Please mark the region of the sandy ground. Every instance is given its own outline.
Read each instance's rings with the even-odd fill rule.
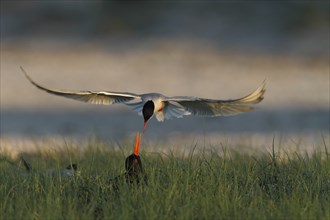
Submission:
[[[94,106],[50,95],[38,90],[28,83],[19,69],[22,65],[34,80],[51,88],[71,90],[87,90],[128,91],[138,93],[159,92],[169,96],[185,95],[221,99],[237,98],[255,90],[265,78],[267,82],[265,99],[258,107],[257,111],[233,117],[205,119],[190,117],[178,120],[171,120],[160,124],[153,120],[150,124],[145,140],[151,151],[155,146],[168,145],[175,149],[179,146],[190,146],[196,141],[202,146],[229,142],[229,146],[237,145],[243,139],[260,149],[271,144],[272,138],[275,134],[294,147],[296,140],[300,140],[306,148],[311,149],[316,146],[322,146],[323,138],[329,144],[329,68],[328,57],[294,57],[274,55],[223,53],[206,45],[197,45],[185,42],[163,42],[129,50],[114,50],[110,48],[102,48],[95,45],[87,45],[83,47],[44,47],[26,44],[22,45],[1,44],[1,149],[10,152],[20,152],[40,145],[34,143],[39,139],[56,140],[60,142],[64,139],[79,141],[96,134],[105,139],[119,141],[125,138],[131,139],[136,131],[141,130],[142,119],[125,106]]]

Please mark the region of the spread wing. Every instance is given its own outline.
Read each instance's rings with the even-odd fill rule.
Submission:
[[[192,114],[183,107],[177,103],[172,101],[165,101],[164,104],[163,110],[155,113],[157,120],[162,122],[164,119],[181,118],[186,115],[188,115]]]
[[[256,90],[248,95],[238,99],[228,100],[218,100],[206,99],[194,97],[170,97],[165,100],[175,102],[182,106],[185,110],[196,116],[207,116],[211,117],[220,116],[228,116],[250,111],[254,109],[253,105],[258,103],[262,101],[264,97],[263,96],[265,92],[265,80]]]
[[[42,86],[33,81],[22,67],[20,67],[22,71],[25,75],[28,80],[35,86],[40,89],[48,93],[55,95],[73,99],[80,101],[89,103],[96,104],[108,105],[118,103],[122,103],[126,104],[126,102],[129,102],[133,100],[140,100],[140,96],[132,93],[110,92],[105,92],[83,91],[78,92],[70,91],[64,91],[49,89]]]

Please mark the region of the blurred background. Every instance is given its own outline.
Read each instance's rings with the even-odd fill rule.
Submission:
[[[95,106],[47,94],[33,87],[25,78],[18,67],[22,65],[34,80],[50,88],[69,90],[86,90],[125,91],[137,93],[159,92],[169,96],[184,95],[218,99],[238,98],[254,90],[266,79],[267,85],[265,99],[254,112],[231,117],[208,118],[186,117],[182,119],[170,120],[160,124],[153,119],[145,136],[150,143],[178,143],[190,146],[194,141],[209,144],[253,138],[259,143],[270,144],[273,136],[287,137],[294,143],[301,141],[308,147],[315,147],[315,140],[322,142],[329,139],[329,1],[279,2],[261,1],[236,2],[195,2],[138,1],[134,2],[118,1],[1,1],[1,148],[14,144],[17,148],[19,140],[28,138],[33,139],[52,137],[81,139],[95,135],[105,140],[120,140],[126,137],[133,137],[134,133],[142,129],[143,119],[124,105],[104,106]]]

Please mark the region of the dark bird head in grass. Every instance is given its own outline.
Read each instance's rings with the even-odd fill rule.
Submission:
[[[138,183],[140,182],[140,178],[145,178],[144,172],[139,154],[140,140],[141,136],[138,132],[136,135],[136,140],[135,144],[134,153],[127,157],[125,161],[125,167],[126,171],[125,176],[127,183],[131,183],[130,184],[134,182]]]
[[[78,171],[77,170],[77,164],[74,163],[69,165],[65,168],[68,170]]]
[[[131,154],[131,155],[127,157],[125,163],[126,175],[129,179],[131,181],[134,179],[138,179],[143,173],[143,169],[141,160],[139,156],[134,154]]]

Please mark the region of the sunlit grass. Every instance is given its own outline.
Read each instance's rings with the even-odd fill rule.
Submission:
[[[276,145],[269,143],[273,148],[270,152],[261,154],[245,154],[230,150],[223,146],[219,146],[220,151],[203,149],[199,151],[192,145],[189,154],[142,152],[141,157],[144,168],[148,176],[147,184],[130,186],[125,183],[124,179],[117,182],[118,190],[114,190],[114,178],[124,172],[124,159],[131,153],[124,150],[115,150],[109,143],[93,140],[84,152],[75,153],[71,150],[65,150],[50,154],[23,155],[31,164],[34,169],[30,174],[25,171],[21,162],[13,160],[3,154],[0,163],[0,211],[2,219],[150,219],[306,219],[330,219],[330,168],[329,147],[326,143],[311,154],[305,154],[300,152],[287,154],[278,154]],[[49,175],[48,170],[60,170],[71,162],[77,163],[80,174],[71,179],[58,175]]]

